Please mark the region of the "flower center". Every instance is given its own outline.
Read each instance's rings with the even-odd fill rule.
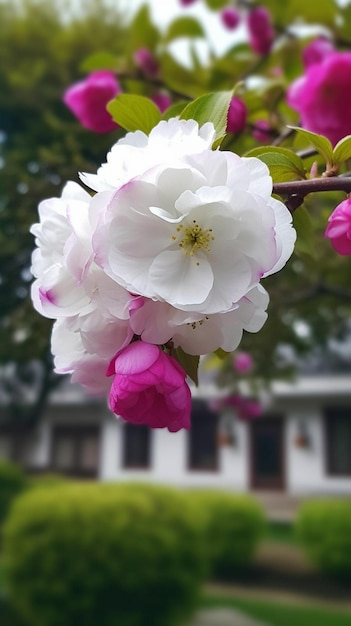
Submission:
[[[183,251],[184,255],[194,256],[196,252],[202,249],[210,253],[210,242],[214,240],[214,236],[212,234],[212,228],[203,230],[196,220],[193,220],[192,225],[184,228],[184,224],[180,224],[177,228],[178,236],[182,237],[177,245],[184,250]],[[177,240],[177,236],[173,236],[172,239]]]

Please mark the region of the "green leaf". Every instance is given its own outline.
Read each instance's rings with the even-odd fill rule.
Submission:
[[[205,37],[205,33],[202,26],[198,21],[198,20],[192,17],[181,17],[171,22],[169,27],[165,35],[165,42],[167,43],[181,37],[187,37],[194,38],[201,37],[201,38]]]
[[[180,347],[172,350],[172,355],[178,362],[183,368],[187,374],[195,384],[197,387],[198,383],[198,374],[199,356],[195,355],[190,355],[183,351],[184,350]]]
[[[161,73],[166,87],[173,91],[177,92],[179,97],[184,97],[195,98],[204,93],[204,87],[203,83],[207,80],[205,74],[198,71],[196,72],[190,70],[176,61],[172,56],[165,51],[160,57]]]
[[[218,10],[223,8],[228,5],[228,0],[205,0],[206,5],[212,10]]]
[[[272,178],[275,183],[301,179],[305,179],[305,171],[303,161],[295,153],[288,149],[284,148],[269,146],[264,146],[254,149],[245,155],[247,157],[256,157],[263,161],[269,167]]]
[[[333,160],[334,164],[339,164],[351,158],[351,135],[348,135],[339,141],[334,148],[333,153]]]
[[[233,95],[233,91],[223,91],[221,92],[205,94],[187,105],[180,115],[180,119],[195,119],[200,127],[207,122],[212,122],[215,128],[215,140],[217,140],[226,134],[227,118],[228,110],[231,99]]]
[[[267,153],[273,153],[277,155],[280,155],[289,161],[301,175],[302,178],[305,178],[305,172],[304,163],[302,159],[294,152],[290,149],[277,146],[261,146],[251,150],[244,155],[247,157],[260,157],[260,155]]]
[[[113,100],[108,103],[107,108],[114,121],[127,131],[133,131],[140,130],[148,134],[152,129],[162,119],[161,114],[158,108],[151,100],[144,96],[127,94],[118,94]]]
[[[316,255],[313,225],[309,214],[305,207],[301,206],[293,212],[293,224],[297,233],[297,238],[295,246],[295,250],[296,254],[300,254],[307,255],[315,259]]]
[[[317,151],[325,160],[327,164],[332,164],[333,160],[333,148],[331,142],[327,138],[323,136],[301,128],[293,126],[287,126],[294,130],[309,141]]]
[[[93,71],[101,69],[108,70],[116,70],[117,64],[118,62],[116,56],[108,52],[104,52],[100,51],[102,52],[97,52],[90,55],[84,60],[80,66],[80,70],[85,73],[88,73]]]
[[[160,33],[156,26],[152,23],[150,15],[150,7],[145,3],[136,14],[129,28],[129,36],[128,40],[131,53],[135,52],[139,48],[145,47],[154,50],[160,38]]]

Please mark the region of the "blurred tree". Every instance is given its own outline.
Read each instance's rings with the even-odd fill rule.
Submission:
[[[82,0],[80,10],[74,13],[70,2],[24,0],[15,4],[10,0],[0,4],[0,308],[0,397],[8,404],[8,411],[1,417],[21,422],[31,422],[38,417],[48,392],[60,379],[52,374],[50,350],[50,336],[51,322],[43,318],[33,310],[29,297],[31,277],[30,262],[34,242],[28,228],[38,220],[37,205],[44,198],[60,195],[61,188],[66,180],[78,180],[77,171],[91,171],[103,160],[112,140],[118,138],[119,132],[108,135],[95,135],[81,127],[62,102],[62,95],[68,85],[84,76],[82,62],[96,51],[119,55],[125,46],[126,30],[120,11],[103,0]]]

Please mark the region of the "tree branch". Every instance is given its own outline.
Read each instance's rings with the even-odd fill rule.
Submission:
[[[273,184],[273,193],[281,196],[286,199],[286,203],[290,211],[292,212],[302,204],[305,196],[312,192],[339,191],[343,191],[346,193],[351,193],[351,176],[337,176],[335,177],[323,177],[304,180],[291,181]]]

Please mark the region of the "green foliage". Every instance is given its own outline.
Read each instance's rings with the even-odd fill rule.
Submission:
[[[14,464],[3,461],[0,461],[0,528],[8,514],[13,502],[26,487],[26,478],[22,470]]]
[[[245,156],[259,158],[268,166],[274,183],[303,179],[306,178],[303,160],[293,152],[285,148],[269,146],[265,146],[253,149]]]
[[[161,119],[161,115],[157,106],[149,99],[144,96],[124,94],[120,94],[108,104],[107,108],[114,120],[127,131],[132,131],[141,130],[148,135],[152,129]]]
[[[206,554],[209,566],[209,574],[210,578],[227,579],[232,578],[236,575],[244,572],[250,567],[256,548],[264,533],[266,527],[264,515],[259,503],[248,495],[240,495],[208,490],[190,491],[188,496],[204,517],[205,527]]]
[[[169,42],[181,37],[199,38],[197,37],[203,38],[205,35],[203,28],[199,22],[199,21],[194,18],[190,17],[181,17],[171,22],[169,27],[165,34],[164,41]]]
[[[204,94],[204,95],[196,99],[185,107],[179,117],[182,119],[195,119],[201,127],[205,122],[212,122],[215,129],[215,140],[222,138],[226,133],[227,117],[229,105],[234,93],[230,92],[218,92],[216,93]]]
[[[123,485],[75,485],[33,490],[18,500],[6,525],[4,535],[4,556],[7,574],[9,598],[15,604],[28,626],[72,626],[76,624],[110,626],[164,626],[175,623],[194,606],[198,589],[204,573],[202,551],[203,537],[191,505],[183,494],[173,489],[127,484]]]
[[[351,501],[347,498],[344,499],[324,499],[306,502],[300,508],[296,522],[296,530],[297,536],[312,563],[322,572],[333,577],[351,580]]]

